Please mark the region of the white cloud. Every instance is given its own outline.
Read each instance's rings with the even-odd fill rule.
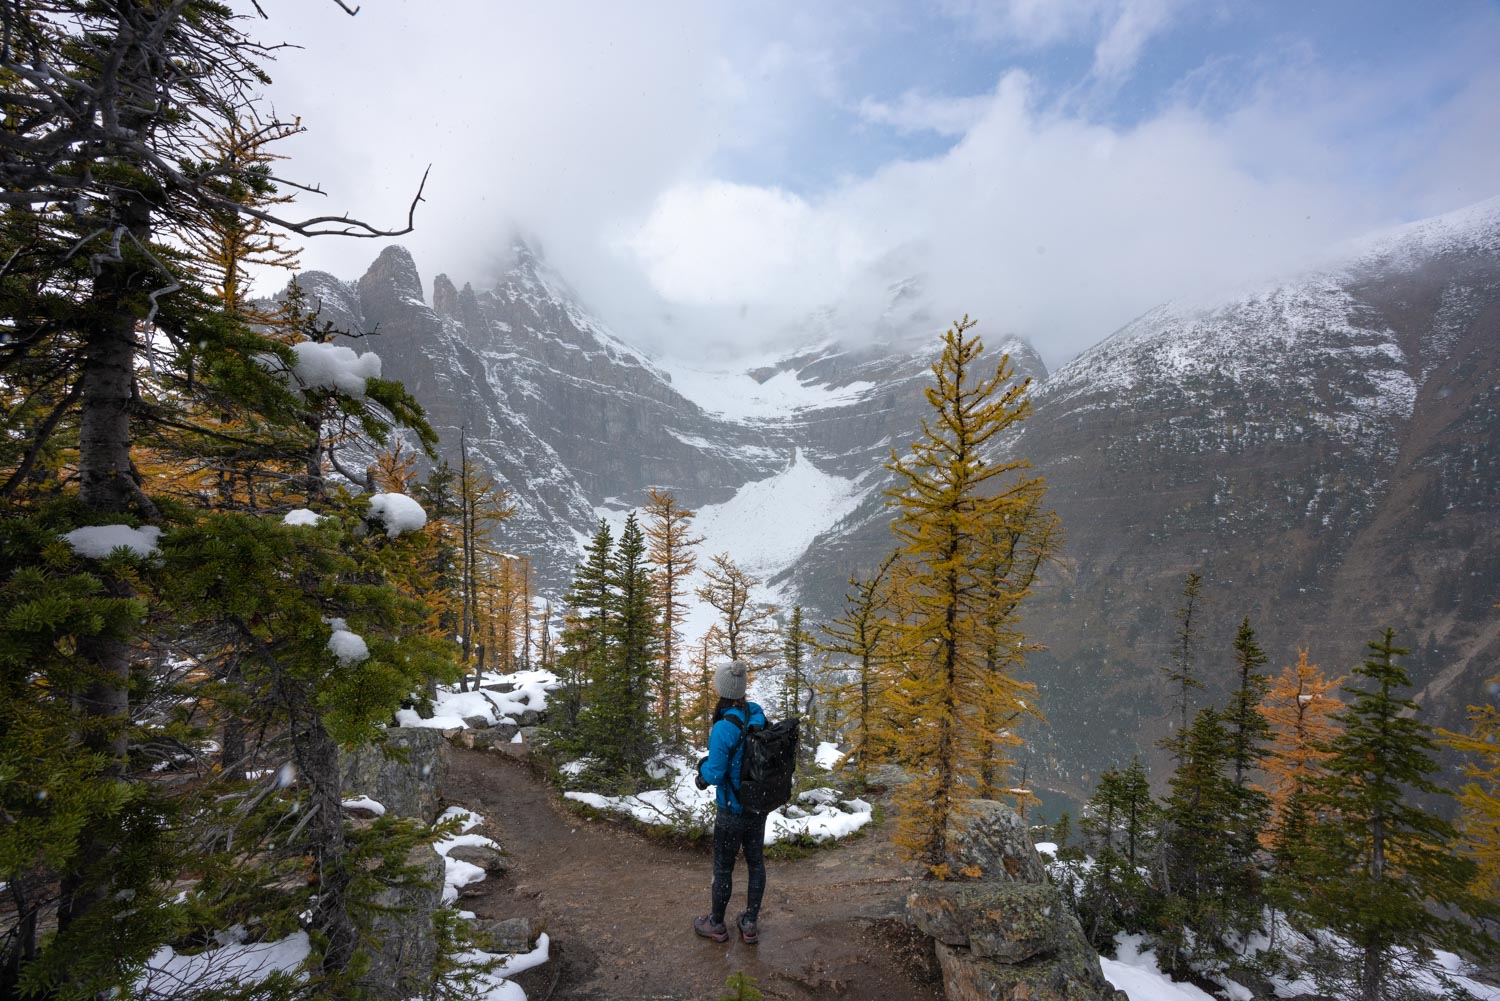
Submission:
[[[1014,72],[999,72],[991,92],[945,94],[926,87],[916,68],[885,68],[878,86],[852,69],[873,28],[852,14],[781,0],[751,17],[737,4],[490,5],[479,0],[449,0],[439,18],[428,5],[371,2],[352,20],[328,3],[284,0],[260,35],[306,43],[307,51],[283,53],[270,93],[311,130],[291,146],[290,176],[319,182],[335,196],[308,207],[396,220],[428,161],[434,174],[409,245],[427,282],[439,271],[483,285],[492,275],[514,226],[542,238],[550,261],[625,340],[662,351],[701,354],[707,344],[747,350],[805,335],[808,313],[833,304],[843,329],[858,335],[879,321],[890,282],[923,273],[934,324],[969,311],[990,331],[1029,335],[1055,364],[1161,300],[1293,269],[1329,244],[1377,225],[1453,208],[1494,194],[1500,170],[1500,78],[1482,44],[1495,34],[1475,31],[1475,50],[1379,73],[1322,68],[1311,50],[1286,45],[1292,56],[1210,62],[1163,97],[1164,109],[1122,126]],[[949,9],[969,27],[1022,48],[1068,43],[1094,49],[1085,89],[1117,87],[1183,11],[1178,0],[1025,0],[955,3]],[[317,241],[303,263],[356,278],[380,249],[380,242]],[[884,161],[835,178],[806,140],[890,151]]]
[[[981,37],[1033,49],[1083,41],[1095,41],[1094,75],[1104,81],[1115,81],[1127,76],[1134,68],[1146,43],[1165,30],[1183,5],[1182,0],[944,0],[943,9]]]
[[[1361,165],[1361,149],[1329,150],[1326,136],[1363,112],[1340,103],[1343,80],[1298,78],[1295,86],[1267,87],[1237,113],[1216,118],[1180,105],[1131,128],[1105,126],[1050,108],[1023,73],[1005,75],[972,125],[948,151],[924,160],[895,162],[808,201],[771,189],[691,183],[664,192],[637,238],[626,242],[665,299],[698,306],[713,298],[749,309],[762,334],[784,330],[819,303],[854,307],[881,287],[867,280],[896,261],[923,273],[936,316],[945,320],[967,312],[983,319],[986,331],[1028,335],[1054,364],[1080,350],[1163,299],[1225,290],[1311,265],[1332,243],[1393,220],[1391,199],[1346,181]],[[1467,186],[1457,204],[1480,198],[1478,168],[1462,169]],[[1484,163],[1500,168],[1500,143],[1489,142]],[[736,317],[724,316],[721,329],[738,330]],[[1500,94],[1500,88],[1481,80],[1474,85]]]
[[[1104,80],[1117,80],[1126,76],[1135,68],[1145,44],[1168,26],[1178,4],[1177,0],[1129,0],[1118,5],[1104,34],[1095,47],[1094,74]]]
[[[904,132],[919,132],[928,131],[947,136],[961,136],[972,128],[983,115],[990,104],[987,96],[960,97],[939,97],[912,90],[905,92],[893,102],[883,102],[867,97],[860,102],[858,109],[861,118],[869,123],[889,126]]]

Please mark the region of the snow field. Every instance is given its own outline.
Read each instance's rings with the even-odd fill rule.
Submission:
[[[819,537],[856,510],[868,491],[859,482],[825,473],[796,448],[787,467],[775,475],[745,484],[725,503],[699,508],[690,530],[705,540],[696,548],[699,569],[686,584],[684,603],[687,617],[680,628],[685,642],[694,642],[719,620],[719,612],[695,596],[696,589],[706,583],[705,573],[715,555],[725,552],[740,569],[765,582],[795,563]],[[617,541],[629,511],[603,506],[595,514],[607,521]],[[772,588],[759,587],[751,595],[758,602],[786,604],[785,597]]]
[[[866,381],[835,388],[821,384],[802,382],[794,371],[785,370],[760,383],[748,372],[759,366],[751,360],[741,371],[717,373],[675,365],[669,369],[673,388],[706,411],[739,422],[775,420],[796,412],[848,405],[856,402],[879,387]],[[768,358],[765,364],[775,364],[780,358]]]

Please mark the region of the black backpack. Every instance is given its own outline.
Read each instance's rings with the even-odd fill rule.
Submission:
[[[797,755],[799,719],[794,718],[780,721],[765,727],[755,726],[748,728],[736,717],[726,713],[722,718],[734,723],[742,732],[741,742],[744,746],[737,795],[743,811],[753,813],[766,813],[790,801]]]

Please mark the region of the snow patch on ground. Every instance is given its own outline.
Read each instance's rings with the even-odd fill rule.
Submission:
[[[529,708],[540,712],[546,709],[549,692],[561,687],[559,679],[551,672],[536,670],[525,670],[506,674],[487,672],[482,676],[482,685],[514,685],[511,692],[497,692],[483,687],[474,691],[462,692],[451,686],[440,686],[433,705],[434,716],[424,720],[415,710],[403,709],[396,712],[397,725],[404,727],[444,729],[462,729],[470,726],[464,718],[481,717],[491,726],[501,722],[515,722],[518,715]]]
[[[629,816],[647,825],[683,829],[707,829],[712,827],[716,805],[714,788],[698,789],[695,781],[697,757],[672,756],[659,763],[671,780],[666,788],[622,797],[575,791],[564,793],[565,797],[597,809]],[[871,805],[861,799],[843,800],[832,790],[810,790],[797,801],[768,814],[765,844],[804,838],[820,843],[849,836],[870,822],[873,816]],[[832,791],[832,796],[817,794]]]
[[[1114,987],[1127,993],[1131,1001],[1215,1001],[1212,995],[1189,983],[1176,983],[1161,971],[1153,950],[1140,951],[1141,942],[1138,936],[1121,936],[1117,941],[1117,959],[1101,957],[1100,962],[1104,975]]]
[[[124,548],[140,558],[148,558],[157,554],[161,528],[154,526],[145,526],[138,528],[122,524],[78,528],[61,536],[77,554],[86,558],[102,559],[108,557],[115,549]]]
[[[457,901],[461,889],[487,878],[484,870],[470,863],[450,858],[448,853],[461,846],[480,846],[499,850],[499,846],[490,838],[470,832],[484,821],[481,816],[460,807],[449,807],[438,819],[439,823],[456,819],[460,831],[435,842],[434,849],[445,861],[444,905],[451,905]],[[524,991],[506,979],[548,961],[550,954],[550,940],[544,932],[539,936],[535,948],[527,953],[505,956],[479,951],[463,953],[454,958],[459,964],[474,965],[495,961],[499,963],[491,973],[479,975],[475,984],[479,991],[476,997],[485,1001],[526,1001]],[[461,916],[472,920],[472,912],[460,912]]]
[[[444,889],[442,899],[443,904],[450,905],[456,902],[462,888],[485,879],[486,873],[480,866],[447,857],[449,852],[460,846],[480,846],[498,849],[497,845],[489,837],[467,833],[482,822],[482,817],[460,807],[449,807],[438,819],[438,823],[457,819],[459,826],[459,833],[444,838],[434,843],[434,850],[443,857],[445,864]]]
[[[835,743],[826,742],[820,742],[815,752],[814,760],[817,765],[825,770],[833,770],[845,755],[840,751]]]
[[[531,952],[502,957],[494,954],[476,951],[458,955],[459,962],[473,965],[498,960],[499,964],[492,973],[478,975],[475,986],[479,992],[475,997],[480,1001],[526,1001],[526,996],[520,987],[504,978],[510,977],[548,961],[550,956],[550,939],[545,932],[538,936],[536,946]]]
[[[236,980],[246,983],[260,982],[275,972],[293,972],[308,958],[312,948],[308,934],[300,931],[278,941],[244,943],[245,930],[237,926],[221,936],[226,940],[220,947],[191,955],[179,954],[169,946],[164,946],[148,960],[141,978],[136,982],[133,996],[143,998],[179,997]]]

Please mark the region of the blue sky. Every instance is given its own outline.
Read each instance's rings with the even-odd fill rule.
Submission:
[[[439,271],[483,285],[501,265],[511,232],[525,232],[623,338],[662,353],[740,355],[830,333],[858,340],[873,330],[892,281],[918,274],[938,315],[977,313],[990,327],[1027,335],[1055,365],[1165,298],[1203,295],[1297,272],[1349,237],[1500,195],[1500,5],[1486,0],[1275,2],[1164,0],[981,0],[713,3],[495,5],[481,0],[370,0],[352,21],[328,3],[286,0],[256,32],[305,46],[281,58],[268,97],[309,126],[290,146],[293,176],[321,181],[336,203],[367,216],[398,215],[426,163],[434,168],[417,233],[405,238],[427,280]],[[350,242],[309,246],[303,263],[356,277],[379,248]]]

